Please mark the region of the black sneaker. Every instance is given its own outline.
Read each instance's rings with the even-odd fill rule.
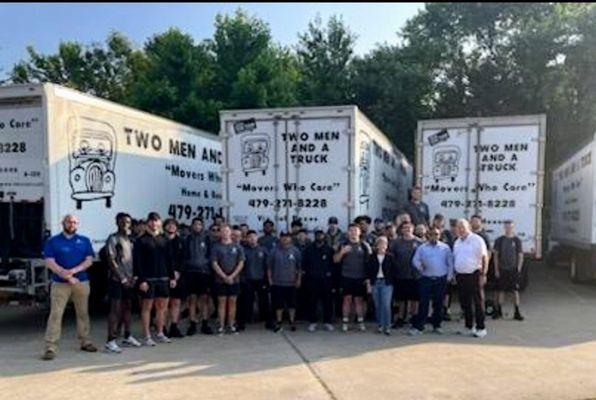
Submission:
[[[275,324],[273,330],[273,332],[277,333],[281,331],[282,331],[282,328],[281,324]]]
[[[295,325],[293,324],[291,324],[290,329],[290,331],[295,332],[296,332],[297,329]]]
[[[392,327],[393,329],[397,329],[405,326],[406,323],[404,319],[400,318],[396,321],[395,321]]]
[[[514,319],[518,321],[523,321],[524,319],[524,318],[519,311],[520,310],[516,310],[514,315]]]
[[[171,338],[183,338],[184,336],[180,331],[177,325],[175,324],[171,324],[170,326],[169,335],[165,335]]]
[[[215,333],[207,321],[203,321],[202,325],[201,326],[201,333],[207,335],[211,335]],[[196,332],[196,327],[195,330]]]
[[[196,334],[197,332],[196,322],[191,322],[187,330],[186,336],[192,336]]]
[[[492,315],[492,319],[494,320],[501,319],[503,316],[502,312],[502,308],[499,306],[496,306]]]
[[[244,326],[246,325],[240,324],[236,326],[237,331],[240,332],[245,331],[246,327]]]

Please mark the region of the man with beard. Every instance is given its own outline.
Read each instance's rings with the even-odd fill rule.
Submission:
[[[45,242],[43,252],[47,268],[52,272],[52,281],[50,293],[51,307],[45,337],[45,351],[42,357],[43,360],[53,360],[56,355],[61,334],[61,327],[63,315],[69,300],[73,301],[75,308],[77,320],[77,334],[80,341],[80,350],[88,352],[96,352],[97,349],[90,340],[90,323],[88,311],[88,303],[90,291],[89,278],[86,271],[93,263],[94,252],[90,241],[87,237],[76,234],[79,221],[76,216],[69,214],[62,219],[63,232],[50,238]]]

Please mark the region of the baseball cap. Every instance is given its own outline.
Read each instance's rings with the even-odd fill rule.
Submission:
[[[335,217],[330,217],[328,220],[328,224],[338,224],[338,219]]]

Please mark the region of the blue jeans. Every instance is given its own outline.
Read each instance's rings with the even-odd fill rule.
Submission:
[[[393,291],[393,285],[389,283],[384,279],[377,279],[372,289],[372,295],[375,307],[375,312],[377,323],[381,328],[388,329],[391,327],[391,321],[392,313],[391,306]]]
[[[420,331],[424,330],[424,327],[428,318],[429,304],[432,299],[433,313],[431,321],[434,328],[440,328],[443,317],[443,305],[447,282],[446,277],[438,277],[436,278],[424,277],[419,278],[419,292],[420,296],[419,311],[414,323],[414,327]]]

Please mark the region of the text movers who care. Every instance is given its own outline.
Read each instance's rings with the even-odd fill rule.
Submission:
[[[0,211],[3,227],[0,231],[0,245],[4,257],[32,259],[41,257],[42,236],[61,232],[61,218],[67,213],[75,213],[80,218],[80,231],[91,239],[96,251],[100,249],[109,233],[115,229],[114,218],[118,212],[128,212],[134,218],[145,218],[148,212],[157,210],[164,218],[169,215],[187,223],[196,215],[208,219],[221,212],[221,144],[217,136],[152,115],[56,85],[55,84],[5,86],[0,89]]]
[[[423,198],[433,213],[442,213],[449,219],[468,217],[476,213],[482,216],[489,238],[493,241],[503,233],[503,221],[510,219],[516,223],[516,231],[522,242],[524,252],[538,258],[542,257],[542,218],[544,179],[544,163],[546,132],[546,115],[532,115],[485,118],[468,118],[419,121],[416,142],[416,180],[423,190]]]
[[[326,226],[329,217],[335,216],[343,230],[357,215],[365,214],[373,218],[393,218],[406,201],[407,191],[412,185],[412,167],[397,147],[354,106],[332,106],[328,107],[303,107],[275,109],[222,111],[220,115],[223,158],[223,205],[226,215],[232,223],[246,223],[259,230],[266,219],[272,220],[279,229],[288,229],[292,220],[299,218],[307,229]]]

